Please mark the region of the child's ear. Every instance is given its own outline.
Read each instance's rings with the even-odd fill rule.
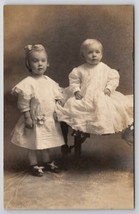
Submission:
[[[50,67],[49,61],[47,64],[47,67]]]
[[[81,58],[84,59],[85,59],[84,54],[82,53],[80,53]]]

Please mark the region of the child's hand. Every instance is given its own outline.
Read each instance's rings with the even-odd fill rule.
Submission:
[[[74,94],[76,99],[79,100],[80,100],[84,97],[80,94],[80,91],[76,91]]]
[[[110,96],[111,95],[111,91],[107,88],[105,89],[104,90],[104,94]]]
[[[56,101],[60,106],[64,106],[64,102],[63,104],[62,100],[58,99]]]
[[[31,118],[29,117],[28,116],[25,120],[25,127],[31,129],[33,128],[33,122]]]

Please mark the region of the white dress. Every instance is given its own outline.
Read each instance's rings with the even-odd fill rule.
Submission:
[[[64,121],[72,127],[73,129],[82,131],[87,133],[98,134],[110,134],[115,133],[121,131],[126,128],[133,122],[133,96],[128,99],[128,97],[119,92],[115,90],[119,84],[119,75],[117,71],[112,68],[101,62],[93,68],[92,68],[85,64],[73,69],[69,76],[70,85],[70,89],[73,95],[68,99],[63,107],[57,105],[57,115],[59,121]],[[83,97],[81,100],[75,99],[74,92],[79,90]],[[111,95],[109,96],[104,94],[104,89],[106,88],[110,89]]]
[[[38,150],[56,147],[63,145],[64,141],[59,122],[55,122],[53,115],[55,109],[56,99],[63,97],[60,91],[60,88],[56,82],[46,76],[38,77],[29,76],[23,80],[12,89],[12,94],[18,95],[18,107],[22,113],[29,110],[34,123],[33,129],[25,128],[25,122],[24,115],[21,116],[12,132],[11,142],[19,146],[34,150],[38,149]]]

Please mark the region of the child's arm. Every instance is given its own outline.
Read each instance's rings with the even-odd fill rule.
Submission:
[[[28,111],[22,113],[24,113],[25,120],[25,124],[26,128],[28,128],[32,129],[33,127],[33,122],[31,118],[30,112]]]
[[[22,111],[23,115],[24,113],[25,123],[26,128],[31,128],[29,129],[33,128],[33,123],[30,113],[30,100],[24,98],[22,95],[18,94],[18,107],[21,113]]]
[[[69,75],[69,77],[70,89],[75,96],[75,98],[79,100],[82,99],[83,96],[82,96],[80,92],[81,88],[81,80],[79,71],[78,71],[75,67]]]
[[[104,88],[104,93],[108,95],[109,97],[111,93],[115,90],[116,90],[117,86],[118,88],[119,83],[119,79],[120,77],[118,71],[114,70],[115,69],[110,69],[109,73],[108,74],[108,79],[105,89]]]

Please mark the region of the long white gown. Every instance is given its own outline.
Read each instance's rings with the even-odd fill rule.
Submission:
[[[128,127],[128,125],[132,124],[133,120],[133,96],[129,98],[116,90],[119,84],[119,74],[116,70],[112,69],[104,63],[100,62],[100,63],[92,68],[86,64],[80,66],[73,69],[69,76],[71,96],[65,103],[64,107],[57,105],[57,116],[59,121],[64,121],[74,129],[82,131],[87,133],[98,134],[110,134],[118,132],[123,130]],[[74,92],[79,90],[83,97],[81,100],[75,99]],[[106,88],[110,89],[111,95],[109,96],[104,94],[104,89]]]
[[[55,100],[62,97],[58,84],[47,76],[43,76],[38,78],[31,76],[29,76],[23,80],[12,89],[12,94],[18,95],[18,107],[21,112],[30,111],[32,119],[33,119],[34,125],[33,129],[25,128],[25,120],[23,115],[21,116],[12,132],[11,142],[19,146],[34,150],[38,149],[38,150],[56,147],[63,145],[64,141],[59,122],[55,121],[53,114],[55,110],[56,101]]]

